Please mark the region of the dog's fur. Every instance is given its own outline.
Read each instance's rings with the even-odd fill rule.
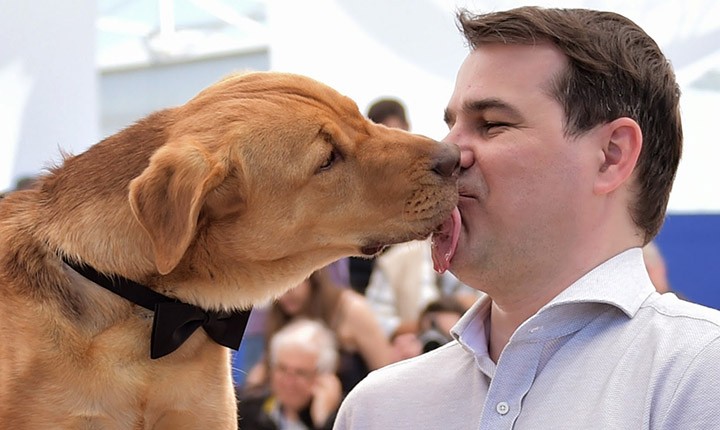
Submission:
[[[457,148],[366,121],[352,101],[324,85],[301,76],[264,72],[231,76],[209,87],[183,106],[157,112],[56,167],[39,179],[34,189],[10,193],[0,201],[0,429],[233,429],[237,425],[228,349],[212,342],[200,328],[176,352],[154,361],[149,358],[151,313],[84,279],[63,263],[60,256],[92,266],[103,273],[126,277],[175,298],[210,310],[246,308],[281,294],[320,267],[344,256],[376,252],[379,246],[426,237],[446,218],[457,199],[456,178],[459,155]]]

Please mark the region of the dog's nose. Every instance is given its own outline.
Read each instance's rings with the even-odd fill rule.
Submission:
[[[442,144],[442,148],[433,158],[433,165],[432,170],[441,176],[446,177],[450,177],[457,174],[460,168],[460,152],[458,146],[451,144]]]

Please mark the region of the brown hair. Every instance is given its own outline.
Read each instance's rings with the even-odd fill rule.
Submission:
[[[390,117],[396,117],[407,125],[407,119],[404,105],[399,100],[390,98],[385,98],[375,101],[369,108],[367,115],[368,118],[375,123],[384,123],[384,121]]]
[[[548,9],[536,7],[523,7],[507,11],[478,15],[462,10],[457,13],[458,24],[472,49],[487,43],[523,44],[550,43],[566,55],[569,65],[563,74],[554,78],[550,89],[551,93],[563,107],[566,116],[564,128],[567,135],[578,136],[598,125],[628,116],[639,124],[643,137],[643,145],[636,168],[638,193],[630,213],[637,226],[645,232],[645,244],[657,234],[663,223],[670,193],[681,155],[683,135],[679,107],[680,92],[671,66],[653,39],[631,20],[615,13],[578,9]]]
[[[334,323],[333,319],[342,293],[342,287],[333,281],[326,267],[316,271],[309,277],[310,291],[309,300],[296,315],[291,315],[285,312],[276,300],[274,301],[268,310],[267,318],[265,322],[265,334],[264,353],[261,359],[266,369],[270,369],[271,363],[270,347],[273,336],[292,321],[307,319],[320,322],[334,332]],[[269,375],[267,371],[263,376],[263,380],[259,383],[259,387],[269,382]],[[253,389],[258,387],[254,386],[248,388]]]
[[[293,315],[287,314],[277,302],[273,302],[268,312],[265,335],[267,344],[273,335],[292,320],[301,317],[320,321],[330,328],[334,326],[333,317],[338,305],[342,292],[342,288],[333,282],[326,268],[322,268],[313,273],[309,278],[310,288],[311,292],[308,301],[297,315]]]

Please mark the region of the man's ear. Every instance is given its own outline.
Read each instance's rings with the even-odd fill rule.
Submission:
[[[607,131],[602,134],[607,137],[601,142],[601,153],[594,188],[594,192],[599,195],[611,193],[627,181],[634,171],[642,146],[642,132],[637,122],[624,116],[615,120],[603,126]]]
[[[141,175],[131,181],[129,191],[129,199],[133,214],[150,237],[154,250],[156,268],[160,274],[170,273],[178,264],[195,236],[199,213],[209,192],[221,183],[226,174],[226,170],[223,165],[213,160],[208,151],[188,140],[167,144],[159,149],[151,158],[148,166]]]

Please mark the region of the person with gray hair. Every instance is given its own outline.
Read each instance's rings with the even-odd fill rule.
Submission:
[[[642,250],[660,231],[682,151],[683,138],[679,104],[680,91],[671,65],[654,40],[631,20],[616,13],[590,10],[525,7],[479,15],[461,10],[457,22],[471,49],[457,73],[455,87],[444,113],[449,132],[444,140],[458,145],[461,152],[457,209],[432,237],[435,271],[449,270],[463,283],[485,293],[453,326],[453,340],[429,352],[372,372],[347,395],[336,418],[336,429],[477,429],[481,430],[530,429],[720,429],[720,372],[720,312],[657,292],[644,265]]]
[[[238,402],[239,427],[245,430],[311,430],[332,428],[336,412],[342,397],[341,383],[335,374],[338,363],[338,350],[334,335],[322,322],[302,318],[291,321],[271,337],[269,346],[270,380],[269,386],[261,390],[255,389],[240,394]]]
[[[272,367],[276,367],[282,363],[283,353],[289,349],[300,350],[316,357],[316,371],[320,373],[331,373],[336,371],[339,356],[334,335],[321,321],[300,318],[289,323],[278,331],[270,340],[270,363]]]

